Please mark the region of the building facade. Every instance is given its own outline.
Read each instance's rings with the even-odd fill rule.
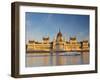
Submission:
[[[26,51],[89,51],[89,42],[86,40],[84,40],[80,42],[77,41],[76,37],[70,37],[69,41],[68,41],[64,39],[62,34],[60,30],[59,31],[57,34],[57,35],[54,40],[50,42],[50,38],[48,37],[43,37],[43,41],[39,42],[33,40],[29,40],[28,43],[27,45],[26,43]]]

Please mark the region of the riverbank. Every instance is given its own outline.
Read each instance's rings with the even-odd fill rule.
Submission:
[[[39,50],[35,50],[33,51],[26,51],[26,53],[56,53],[69,52],[89,52],[89,50],[75,50],[63,51],[47,51]]]

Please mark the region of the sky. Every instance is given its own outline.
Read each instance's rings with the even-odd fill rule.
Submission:
[[[60,14],[56,13],[58,14],[50,13],[38,13],[30,12],[26,12],[25,15],[25,33],[26,37],[25,35],[26,44],[29,40],[42,41],[42,38],[48,36],[50,37],[50,41],[52,41],[59,31],[59,28],[64,38],[68,41],[69,41],[70,37],[76,37],[78,41],[87,40],[89,40],[89,15],[69,14]]]

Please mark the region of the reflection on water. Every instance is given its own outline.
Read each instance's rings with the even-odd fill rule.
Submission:
[[[26,56],[26,67],[30,67],[41,66],[51,66],[66,65],[72,65],[85,64],[89,64],[89,52],[65,52],[61,53],[27,53]]]

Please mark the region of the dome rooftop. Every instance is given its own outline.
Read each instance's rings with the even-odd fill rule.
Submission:
[[[49,37],[43,37],[43,40],[49,40]]]
[[[62,37],[62,34],[59,28],[59,31],[57,35],[57,37]]]

